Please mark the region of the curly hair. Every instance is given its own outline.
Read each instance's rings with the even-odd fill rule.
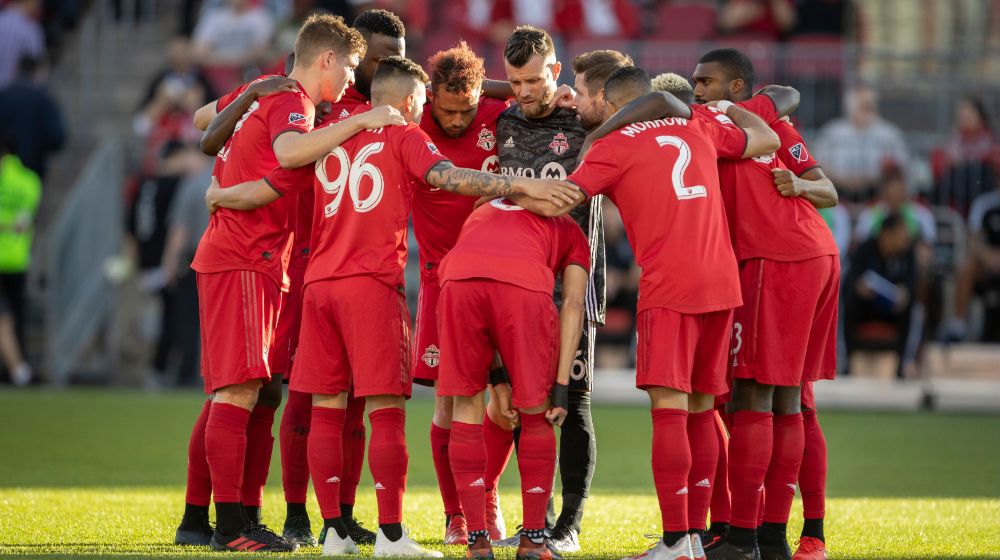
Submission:
[[[383,9],[371,9],[363,11],[354,21],[353,27],[363,34],[366,38],[374,34],[380,34],[395,38],[405,38],[405,27],[402,21],[398,16],[391,12]]]
[[[676,73],[662,73],[652,78],[652,86],[654,90],[670,93],[686,104],[690,104],[694,103],[694,91],[689,81],[682,76]]]
[[[428,66],[430,70],[432,90],[437,90],[438,86],[443,86],[448,93],[467,95],[480,88],[485,77],[485,66],[484,60],[473,52],[465,41],[460,41],[455,47],[435,53],[428,61]]]
[[[358,31],[347,26],[342,17],[329,14],[321,14],[317,13],[308,17],[301,27],[296,38],[294,52],[295,60],[307,65],[320,53],[331,50],[341,55],[356,54],[362,58],[367,50],[367,45],[362,36]]]

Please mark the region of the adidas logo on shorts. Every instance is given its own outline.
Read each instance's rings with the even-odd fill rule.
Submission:
[[[707,478],[702,480],[697,483],[696,484],[697,487],[706,488],[712,487],[710,482]]]
[[[338,483],[342,480],[338,477],[336,476],[332,476],[324,482],[331,483]]]
[[[472,487],[483,487],[485,486],[483,478],[479,478],[473,482],[468,486]]]
[[[376,491],[377,490],[385,490],[385,488],[380,482],[376,482],[374,487]]]
[[[546,491],[541,488],[536,486],[526,491],[527,493],[536,494],[541,494],[546,493],[544,492]]]
[[[689,487],[683,487],[674,494],[677,495],[685,495],[689,493],[688,488]]]
[[[796,484],[790,483],[786,483],[787,486],[791,489],[793,493],[797,490],[797,488]]]

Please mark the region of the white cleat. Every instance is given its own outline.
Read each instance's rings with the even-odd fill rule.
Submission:
[[[325,530],[327,531],[323,544],[322,553],[323,556],[335,556],[357,554],[361,553],[351,537],[340,538],[335,529],[331,527]]]
[[[692,550],[692,544],[689,538],[685,537],[680,539],[672,546],[668,547],[661,538],[654,546],[644,552],[634,556],[629,557],[622,560],[694,560],[694,554]]]
[[[692,553],[692,560],[702,560],[706,558],[706,554],[703,548],[701,538],[699,534],[691,534],[689,535]]]
[[[398,540],[394,542],[389,540],[384,534],[380,527],[378,530],[375,543],[373,557],[410,557],[433,558],[441,558],[444,556],[442,552],[425,548],[409,537],[407,530],[404,525],[402,537]]]

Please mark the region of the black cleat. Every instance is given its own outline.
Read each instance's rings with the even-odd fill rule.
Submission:
[[[708,530],[700,533],[703,548],[706,552],[722,543],[725,533]]]
[[[318,545],[317,540],[312,533],[310,521],[308,516],[294,516],[286,518],[283,529],[282,536],[288,541],[304,547],[313,547]]]
[[[264,525],[254,525],[244,530],[240,535],[232,537],[225,537],[216,532],[213,536],[210,544],[213,549],[218,550],[252,552],[293,552],[299,547],[294,543],[290,542],[273,532]]]
[[[768,543],[760,542],[758,546],[761,560],[792,560],[792,552],[787,542],[783,540],[781,543]]]
[[[376,535],[374,532],[367,529],[352,516],[343,518],[345,524],[347,528],[348,534],[356,544],[374,545],[376,540]]]
[[[711,549],[706,551],[706,558],[709,560],[761,560],[760,552],[756,546],[750,547],[746,547],[738,546],[723,539]]]
[[[206,522],[205,526],[199,527],[189,527],[181,526],[176,529],[174,544],[178,545],[195,546],[209,546],[214,533],[214,528]]]

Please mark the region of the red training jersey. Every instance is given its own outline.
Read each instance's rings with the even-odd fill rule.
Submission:
[[[329,120],[336,122],[347,118],[353,114],[360,111],[366,110],[371,108],[370,101],[360,93],[353,87],[353,86],[349,86],[340,100],[331,104],[331,109],[329,113]]]
[[[826,255],[838,254],[838,249],[829,228],[818,212],[807,199],[800,197],[783,197],[776,188],[772,169],[783,168],[777,153],[744,160],[719,162],[719,172],[733,244],[739,261],[755,258],[764,258],[780,261],[798,261]],[[773,102],[765,95],[758,95],[738,105],[759,115],[777,131],[783,142],[779,152],[787,152],[784,142],[789,141],[800,144],[799,153],[805,152],[804,143],[787,122],[776,119]],[[789,135],[789,127],[794,135]]]
[[[496,199],[475,210],[465,223],[455,245],[443,260],[439,274],[441,283],[453,280],[485,278],[511,284],[533,291],[549,294],[553,292],[555,285],[555,275],[570,265],[577,265],[589,271],[590,255],[587,240],[574,220],[568,216],[545,218],[524,210],[505,199]]]
[[[209,273],[233,270],[255,270],[267,275],[284,288],[288,287],[286,273],[290,253],[289,234],[291,205],[293,201],[283,199],[252,211],[221,209],[213,214],[198,247],[192,266],[198,272]],[[258,180],[272,171],[278,165],[272,146],[274,139],[286,132],[306,133],[313,127],[314,105],[301,90],[271,95],[255,101],[241,119],[226,147],[219,155],[224,162],[219,182],[223,189],[245,182]]]
[[[447,160],[419,127],[412,123],[405,126],[393,126],[360,132],[334,150],[316,165],[314,184],[314,213],[311,252],[303,284],[321,280],[358,276],[370,276],[393,288],[403,288],[407,252],[407,225],[410,217],[414,195],[417,190],[430,188],[425,182],[426,175],[434,165]],[[297,171],[279,169],[265,179],[281,194],[294,194],[303,190]]]
[[[638,264],[642,268],[637,309],[666,308],[685,314],[699,314],[738,307],[741,301],[737,263],[730,240],[719,186],[717,158],[740,158],[746,149],[747,135],[718,111],[712,117],[697,110],[691,119],[670,118],[631,124],[595,142],[578,168],[569,178],[589,196],[606,194],[618,207]]]
[[[474,198],[453,193],[440,189],[418,190],[413,207],[413,227],[419,250],[421,269],[428,269],[440,263],[446,254],[454,245],[466,219],[472,212],[475,202]],[[425,108],[420,125],[443,154],[457,166],[499,174],[499,162],[496,143],[496,125],[499,114],[509,106],[509,102],[490,98],[482,97],[479,102],[476,116],[466,131],[457,138],[450,137],[441,128],[433,117],[429,106]]]

